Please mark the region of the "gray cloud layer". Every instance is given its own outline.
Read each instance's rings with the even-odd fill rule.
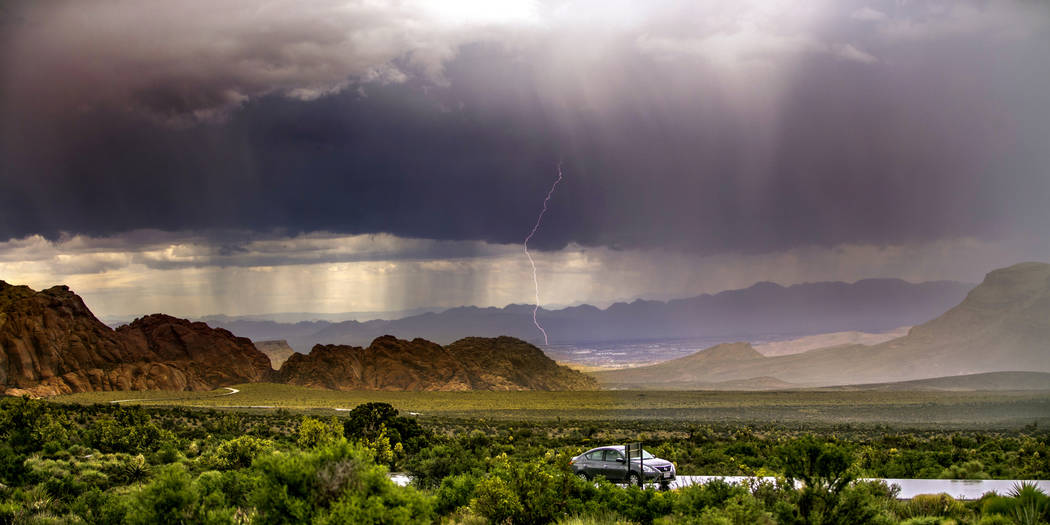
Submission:
[[[808,245],[921,242],[950,237],[1038,235],[1050,226],[1050,148],[1050,32],[1050,8],[1040,3],[813,3],[782,12],[765,3],[647,3],[645,7],[604,3],[522,4],[516,12],[439,11],[408,3],[225,3],[216,11],[200,3],[82,2],[22,3],[3,14],[0,83],[0,239],[65,232],[102,235],[138,229],[369,233],[382,232],[427,239],[521,242],[562,159],[566,174],[534,246],[554,249],[570,243],[616,247],[660,246],[705,253],[773,251]]]

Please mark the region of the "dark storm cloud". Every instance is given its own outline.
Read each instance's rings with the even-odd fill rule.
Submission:
[[[424,32],[387,12],[360,13],[314,31],[309,13],[265,36],[237,24],[228,42],[210,41],[183,54],[188,37],[160,34],[156,50],[121,55],[115,39],[86,54],[103,64],[81,64],[65,78],[48,64],[68,64],[64,52],[43,53],[38,70],[23,45],[5,54],[0,176],[0,238],[67,232],[101,235],[139,229],[365,233],[386,232],[405,237],[516,243],[529,231],[560,160],[566,173],[533,246],[554,249],[570,243],[624,247],[664,246],[704,252],[779,250],[801,245],[920,242],[947,237],[1031,234],[1050,228],[1050,149],[1049,12],[1038,4],[867,5],[834,3],[817,15],[773,21],[715,12],[738,25],[727,34],[698,8],[656,8],[640,21],[615,30],[596,29],[581,21],[515,33],[485,26]]]

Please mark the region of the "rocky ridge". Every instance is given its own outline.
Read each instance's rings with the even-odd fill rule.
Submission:
[[[255,348],[249,339],[237,337],[225,330],[160,314],[146,316],[116,330],[110,328],[96,318],[80,298],[65,286],[58,286],[37,292],[25,286],[16,286],[0,281],[0,380],[5,394],[42,396],[98,390],[209,390],[225,385],[264,380],[271,374],[269,359]]]
[[[344,345],[316,345],[308,355],[296,354],[289,358],[275,376],[275,381],[297,385],[342,390],[401,390],[424,391],[508,390],[597,390],[597,383],[586,375],[557,364],[535,346],[511,337],[481,338],[464,338],[445,347],[420,338],[409,341],[386,335],[376,339],[366,348]]]
[[[91,391],[134,390],[209,390],[228,385],[265,381],[344,390],[566,390],[598,388],[591,377],[558,365],[535,346],[510,337],[464,339],[446,347],[421,339],[407,341],[388,336],[378,338],[367,348],[320,344],[308,355],[294,354],[284,341],[263,342],[263,347],[277,354],[291,354],[278,372],[273,371],[270,358],[247,338],[238,337],[227,330],[162,314],[151,314],[114,330],[97,319],[78,295],[61,285],[39,292],[0,281],[0,382],[6,395],[44,396]]]

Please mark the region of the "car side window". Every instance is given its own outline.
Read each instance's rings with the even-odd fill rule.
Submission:
[[[604,451],[598,450],[600,451],[594,451],[587,454],[586,457],[588,460],[595,461],[602,461]]]
[[[613,450],[606,450],[605,453],[605,461],[610,462],[616,462],[618,458],[622,458],[624,456],[620,452]]]

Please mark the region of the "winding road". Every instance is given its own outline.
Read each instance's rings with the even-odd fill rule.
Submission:
[[[139,398],[115,400],[109,402],[112,404],[118,404],[126,402],[143,401],[164,401],[185,399],[180,397],[171,397],[169,398]],[[232,387],[222,387],[229,392],[214,395],[210,397],[220,397],[229,396],[240,392],[240,390]]]

